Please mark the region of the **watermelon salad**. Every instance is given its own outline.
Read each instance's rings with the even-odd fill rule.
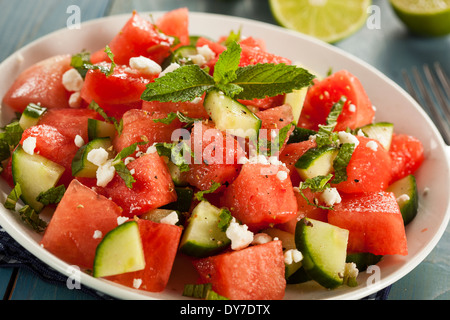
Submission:
[[[18,115],[1,132],[2,178],[10,185],[11,191],[4,204],[32,228],[42,234],[41,246],[62,260],[90,274],[137,290],[161,292],[167,289],[176,257],[184,256],[198,274],[198,280],[186,282],[181,295],[201,299],[283,299],[287,287],[314,280],[326,289],[358,285],[358,273],[389,255],[408,255],[405,227],[417,215],[418,193],[414,175],[424,160],[423,145],[416,138],[396,131],[394,123],[374,121],[376,111],[358,78],[348,70],[336,70],[323,77],[316,76],[286,58],[268,52],[264,41],[234,30],[218,39],[189,34],[189,10],[181,7],[154,20],[134,12],[118,34],[98,52],[81,52],[50,57],[28,68],[16,79],[3,98],[2,105]]]

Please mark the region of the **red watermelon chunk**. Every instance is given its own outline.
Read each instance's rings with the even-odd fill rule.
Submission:
[[[160,65],[169,54],[171,43],[169,38],[165,35],[159,32],[156,28],[150,21],[143,18],[135,11],[134,11],[132,16],[109,44],[110,49],[114,55],[114,60],[117,65],[128,65],[130,58],[135,57],[143,56],[151,59]],[[110,61],[103,49],[91,55],[91,59],[92,63],[96,63],[105,61],[110,63]]]
[[[75,144],[74,139],[66,136],[61,133],[54,127],[46,125],[39,125],[30,128],[24,131],[20,144],[23,145],[23,143],[27,138],[32,137],[36,138],[36,147],[34,152],[64,167],[65,170],[59,182],[68,186],[72,179],[72,161],[79,148]]]
[[[281,165],[258,164],[248,163],[243,165],[241,170],[238,176],[225,190],[220,204],[230,209],[232,215],[242,223],[248,225],[250,230],[255,231],[277,224],[289,221],[297,216],[297,202],[289,176],[287,169]],[[283,174],[277,174],[278,171]],[[287,178],[283,179],[285,174]]]
[[[333,105],[339,101],[344,95],[347,99],[341,114],[338,118],[335,130],[339,132],[348,128],[353,129],[372,123],[375,113],[371,102],[358,78],[346,70],[341,70],[320,81],[315,81],[314,85],[309,88],[301,114],[298,126],[318,131],[318,125],[326,123],[326,119]]]
[[[348,193],[357,193],[383,191],[387,188],[391,180],[391,158],[385,148],[376,140],[361,136],[357,136],[359,143],[354,151],[351,159],[347,167],[348,179],[334,186],[340,191]]]
[[[246,248],[238,251],[228,252],[194,261],[193,263],[201,278],[201,283],[212,283],[212,289],[219,294],[233,300],[279,300],[283,299],[286,287],[285,274],[285,266],[281,241],[277,240],[264,244],[252,246]]]
[[[150,114],[155,113],[166,114],[179,112],[188,117],[196,119],[209,119],[209,116],[203,106],[203,96],[201,100],[193,102],[170,102],[148,101],[143,101],[142,110],[148,111]]]
[[[27,106],[31,103],[39,104],[44,107],[49,108],[69,108],[69,100],[70,94],[63,85],[62,80],[64,73],[70,69],[71,55],[59,55],[44,60],[33,65],[21,73],[6,93],[3,98],[2,104],[9,107],[18,112],[23,112]]]
[[[98,194],[90,188],[86,187],[76,180],[73,180],[55,211],[42,239],[41,244],[44,248],[51,252],[59,258],[70,264],[76,265],[82,268],[92,269],[95,255],[96,249],[102,238],[94,236],[98,230],[103,236],[111,230],[118,226],[117,218],[122,215],[122,210],[112,201]]]
[[[392,138],[391,146],[389,150],[389,154],[392,160],[392,183],[410,174],[412,174],[420,167],[424,160],[424,149],[422,143],[416,138],[412,136],[404,134],[394,134]]]
[[[168,12],[161,17],[157,20],[156,25],[161,32],[168,36],[172,36],[178,38],[180,42],[175,48],[179,46],[189,45],[190,41],[189,34],[189,10],[186,8],[179,8]]]
[[[73,140],[74,140],[77,135],[81,136],[86,143],[88,140],[88,119],[96,119],[100,120],[102,119],[97,112],[89,109],[70,109],[65,108],[61,109],[50,109],[43,115],[39,121],[38,125],[46,125],[51,126],[55,128],[62,134]]]
[[[191,149],[195,155],[191,160],[189,167],[189,171],[185,173],[187,182],[201,190],[206,190],[210,189],[214,182],[222,184],[230,183],[238,176],[241,166],[238,162],[239,158],[244,155],[244,151],[236,140],[231,136],[211,126],[201,122],[196,122],[192,130],[190,143]]]
[[[285,147],[281,152],[279,156],[279,160],[284,163],[289,170],[291,179],[293,186],[298,186],[301,180],[297,170],[296,171],[295,165],[298,159],[308,150],[317,146],[316,140],[308,140],[300,142],[288,144]]]
[[[126,112],[123,116],[123,129],[121,134],[114,139],[113,143],[115,150],[119,152],[125,148],[137,142],[143,141],[144,136],[148,142],[148,146],[152,145],[157,142],[163,142],[172,143],[172,135],[175,130],[181,128],[181,122],[176,118],[171,124],[167,124],[160,122],[155,122],[154,120],[165,118],[168,114],[159,112],[149,112],[142,110],[133,109]],[[143,146],[140,148],[145,151],[145,147]]]
[[[142,241],[145,260],[145,269],[139,271],[126,273],[109,277],[107,279],[132,288],[136,288],[135,284],[135,280],[142,281],[137,289],[153,292],[160,292],[164,290],[169,280],[181,236],[182,230],[179,226],[157,223],[147,220],[139,219],[137,220]]]
[[[408,252],[406,235],[402,216],[394,194],[387,192],[372,192],[374,193],[356,194],[349,195],[343,194],[341,203],[335,205],[334,210],[330,210],[328,214],[328,222],[341,228],[349,230],[348,252],[368,252],[378,255],[407,255]]]
[[[144,155],[129,163],[127,166],[130,171],[134,171],[133,177],[136,181],[130,189],[123,180],[117,173],[111,182],[105,187],[100,187],[96,188],[97,192],[111,199],[123,209],[123,216],[132,217],[141,215],[149,211],[173,202],[177,201],[177,196],[174,185],[166,164],[157,152]]]

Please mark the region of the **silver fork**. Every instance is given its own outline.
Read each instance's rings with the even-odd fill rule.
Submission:
[[[432,69],[426,63],[423,67],[422,71],[425,77],[423,77],[417,67],[412,67],[411,74],[416,86],[414,86],[410,76],[406,70],[403,70],[402,73],[407,89],[413,97],[420,105],[425,106],[432,119],[436,125],[447,145],[450,145],[450,82],[439,62],[435,62]]]

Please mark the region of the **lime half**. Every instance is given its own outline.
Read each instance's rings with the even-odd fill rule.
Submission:
[[[389,0],[395,12],[400,19],[408,28],[413,33],[422,36],[442,36],[450,33],[450,0]]]
[[[368,8],[371,4],[371,0],[273,0],[269,0],[273,16],[281,26],[309,35],[329,43],[334,43],[347,37],[360,29],[367,19],[368,15]]]

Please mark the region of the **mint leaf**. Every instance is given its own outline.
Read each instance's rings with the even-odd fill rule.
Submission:
[[[39,203],[40,202],[45,205],[54,204],[56,204],[60,202],[65,193],[66,189],[64,185],[59,185],[61,186],[51,188],[48,190],[44,192],[40,193],[36,199]]]
[[[229,83],[233,81],[237,78],[236,72],[239,66],[241,55],[242,50],[238,43],[233,40],[228,46],[227,50],[226,50],[220,55],[218,60],[214,68],[214,81],[218,84],[225,84]]]
[[[18,202],[22,194],[21,188],[19,184],[17,183],[14,187],[13,189],[7,197],[6,201],[5,199],[4,207],[7,209],[15,211],[17,202]]]
[[[334,178],[332,182],[335,184],[348,180],[346,179],[348,178],[346,169],[355,149],[355,144],[351,143],[343,143],[340,147],[338,154],[333,162],[333,167],[335,171],[334,174]]]
[[[189,146],[184,142],[179,143],[176,142],[172,143],[159,143],[155,144],[157,151],[160,156],[164,156],[168,158],[179,168],[181,172],[189,171],[189,165],[186,160],[185,155],[189,153],[192,153]]]
[[[243,90],[236,98],[246,100],[257,99],[262,99],[266,97],[270,97],[292,92],[293,90],[297,90],[309,85],[314,78],[314,76],[304,69],[294,65],[278,64],[269,63],[265,64],[259,64],[246,66],[238,69],[236,73],[236,79],[232,82],[243,88]]]
[[[162,123],[168,125],[172,123],[177,117],[177,113],[171,112],[165,117],[167,118],[153,119],[153,122],[158,123]]]
[[[236,33],[232,30],[228,36],[223,43],[225,46],[229,46],[231,42],[239,42],[241,39],[241,27],[237,33]]]
[[[22,127],[20,126],[19,121],[15,120],[3,128],[3,132],[0,133],[0,161],[3,161],[9,158],[11,154],[11,150],[12,150],[19,144],[22,137],[23,131]]]
[[[174,112],[169,113],[166,117],[166,118],[157,119],[153,119],[154,123],[158,123],[171,124],[177,117],[182,123],[186,123],[185,127],[183,128],[187,128],[191,126],[196,122],[200,121],[200,122],[204,120],[200,118],[193,118],[186,116],[182,113],[178,111],[176,113]]]
[[[89,105],[88,108],[95,111],[101,115],[105,120],[106,121],[110,123],[113,123],[119,135],[122,133],[123,127],[123,119],[122,119],[119,121],[118,121],[113,117],[109,117],[105,111],[93,100]]]
[[[222,208],[220,213],[219,218],[218,228],[224,232],[226,231],[231,222],[233,218],[230,211],[226,208]]]
[[[71,66],[77,70],[84,79],[86,75],[89,70],[98,70],[107,76],[111,76],[114,72],[116,65],[114,61],[114,55],[111,50],[109,46],[105,46],[105,52],[111,61],[111,64],[109,68],[103,65],[96,65],[92,64],[90,54],[89,52],[84,51],[80,53],[73,55],[71,59]]]
[[[143,145],[148,143],[148,141],[141,141],[143,142],[138,142],[131,145],[125,148],[119,153],[116,156],[112,163],[117,173],[122,179],[125,183],[128,188],[132,188],[133,185],[136,181],[127,167],[123,161],[126,158],[134,153],[139,145]]]
[[[146,89],[142,95],[142,100],[149,101],[174,102],[187,101],[191,101],[198,97],[202,96],[203,93],[215,85],[214,79],[197,65],[188,65],[178,68],[173,71],[166,74],[163,77],[155,79],[155,81],[148,84]]]
[[[195,193],[195,197],[196,197],[198,201],[207,201],[204,197],[205,193],[206,194],[214,193],[221,185],[220,183],[216,182],[214,182],[210,188],[210,189],[202,191],[199,191]]]
[[[114,72],[114,68],[115,70],[116,65],[114,61],[114,55],[111,50],[109,46],[106,46],[105,51],[105,52],[111,61],[111,66],[109,70],[105,75],[108,76],[112,75]]]
[[[34,209],[33,209],[28,205],[27,205],[23,207],[18,211],[20,219],[26,224],[28,225],[36,231],[40,233],[46,230],[47,224],[44,220],[41,219]]]
[[[309,199],[306,197],[302,191],[303,190],[310,188],[312,192],[323,192],[325,189],[330,188],[330,183],[328,182],[332,179],[333,175],[331,174],[326,175],[328,176],[324,176],[320,175],[313,178],[307,179],[303,182],[300,183],[299,190],[300,195],[307,201],[308,205],[311,205],[322,209],[326,209],[329,210],[333,208],[331,207],[322,206],[316,203],[311,203]]]
[[[342,113],[343,107],[346,101],[346,97],[342,97],[338,102],[334,104],[326,120],[326,125],[319,125],[319,130],[316,136],[315,142],[316,141],[318,148],[326,145],[330,145],[334,144],[337,140],[337,133],[334,132],[337,122],[338,117]]]

